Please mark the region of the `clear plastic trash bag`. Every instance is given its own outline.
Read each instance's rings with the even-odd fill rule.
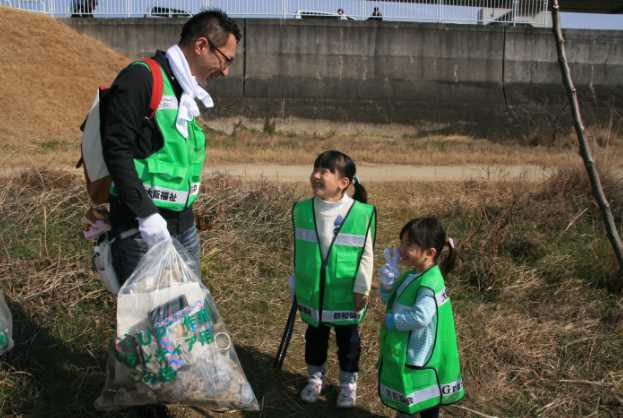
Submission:
[[[135,271],[121,288],[117,296],[117,328],[114,346],[109,353],[106,382],[103,392],[95,402],[96,410],[110,410],[144,404],[173,404],[193,406],[203,410],[259,410],[255,395],[242,369],[229,333],[210,293],[186,262],[186,250],[175,240],[160,243],[150,249],[140,261]]]
[[[13,326],[12,315],[7,304],[2,291],[0,291],[0,355],[4,354],[13,348],[14,344],[12,330]]]

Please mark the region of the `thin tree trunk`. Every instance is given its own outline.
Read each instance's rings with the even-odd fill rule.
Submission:
[[[618,261],[619,267],[619,274],[623,273],[623,251],[619,234],[615,224],[611,209],[603,190],[599,176],[588,145],[587,136],[580,112],[580,108],[576,89],[571,78],[570,69],[567,61],[563,36],[560,24],[559,1],[553,0],[552,14],[553,30],[556,40],[556,44],[563,82],[568,90],[568,95],[573,115],[575,130],[578,138],[580,153],[589,177],[593,194],[599,206],[607,232],[607,235]]]

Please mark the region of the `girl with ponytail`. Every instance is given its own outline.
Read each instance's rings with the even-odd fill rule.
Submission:
[[[451,301],[443,277],[453,269],[456,255],[452,238],[448,238],[440,222],[434,216],[412,219],[400,231],[400,249],[385,249],[386,264],[379,269],[381,284],[381,300],[386,306],[386,312],[381,329],[379,372],[379,394],[383,403],[399,412],[399,417],[411,417],[419,413],[421,418],[438,418],[440,405],[448,405],[463,398],[464,392]],[[399,264],[405,265],[405,272],[401,274]]]
[[[299,395],[306,402],[316,402],[324,386],[328,345],[331,328],[335,329],[340,369],[337,407],[350,408],[355,404],[361,347],[359,335],[359,325],[365,316],[373,272],[373,247],[376,231],[376,209],[367,203],[367,192],[357,177],[355,164],[350,157],[339,151],[332,150],[323,152],[316,158],[310,178],[312,197],[295,204],[292,212],[294,239],[294,272],[289,281],[290,288],[296,298],[302,320],[308,324],[305,336],[305,359],[309,373],[308,383]],[[355,190],[352,199],[347,192],[352,185]]]

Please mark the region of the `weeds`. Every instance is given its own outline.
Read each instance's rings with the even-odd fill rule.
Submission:
[[[537,187],[527,183],[502,184],[486,183],[403,184],[400,189],[382,184],[370,184],[369,193],[379,207],[379,239],[376,252],[377,264],[381,262],[383,246],[396,245],[399,227],[411,217],[427,213],[437,214],[458,243],[459,265],[447,278],[455,312],[467,395],[464,406],[493,415],[508,417],[543,417],[620,416],[623,412],[623,297],[613,284],[611,257],[596,210],[578,176],[570,170]],[[62,172],[33,170],[6,180],[0,188],[0,216],[3,233],[0,238],[0,280],[14,314],[16,347],[0,364],[0,416],[28,416],[101,416],[90,406],[104,383],[105,350],[114,330],[115,304],[89,270],[89,246],[79,237],[80,221],[86,202],[80,181]],[[294,186],[266,183],[243,183],[230,177],[218,177],[208,180],[195,209],[202,231],[204,280],[214,296],[237,345],[238,354],[263,407],[262,417],[343,416],[335,407],[336,388],[332,384],[320,402],[310,407],[298,401],[297,393],[305,383],[303,325],[298,320],[283,372],[274,372],[271,366],[291,301],[284,280],[291,271],[291,245],[290,206],[303,194]],[[378,352],[378,319],[384,314],[378,300],[372,296],[370,312],[362,327],[363,348],[358,406],[348,416],[391,416],[377,399],[374,363]],[[329,354],[329,382],[335,383],[337,368],[335,354]],[[171,407],[177,417],[196,417],[190,409]],[[471,416],[465,410],[446,408],[443,416]],[[117,416],[134,416],[132,411],[121,411]],[[607,189],[617,184],[605,179]],[[249,414],[230,414],[226,416],[261,416]]]

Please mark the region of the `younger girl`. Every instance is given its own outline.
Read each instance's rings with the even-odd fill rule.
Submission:
[[[381,340],[379,368],[379,394],[384,404],[400,412],[399,416],[412,416],[419,412],[422,418],[437,418],[440,406],[453,403],[463,398],[464,394],[451,303],[445,287],[443,275],[452,269],[455,257],[453,239],[447,239],[443,228],[435,217],[414,218],[404,226],[400,233],[401,244],[399,251],[385,249],[386,264],[379,271],[381,279],[381,299],[387,306],[385,320],[381,330]],[[410,269],[400,276],[399,261]],[[447,245],[448,253],[440,265],[440,254]]]
[[[294,289],[301,317],[308,325],[305,337],[305,360],[308,366],[309,380],[300,395],[303,401],[316,402],[323,387],[326,370],[325,366],[331,327],[335,329],[340,369],[340,389],[337,400],[338,407],[350,408],[355,404],[359,361],[361,351],[358,325],[364,318],[370,289],[373,269],[373,243],[375,238],[376,220],[375,208],[367,203],[367,193],[355,175],[356,171],[355,165],[350,157],[340,151],[325,151],[317,157],[310,178],[313,197],[296,203],[292,212],[294,235],[294,274],[290,280],[290,288]],[[353,199],[345,192],[354,184],[354,194]]]

